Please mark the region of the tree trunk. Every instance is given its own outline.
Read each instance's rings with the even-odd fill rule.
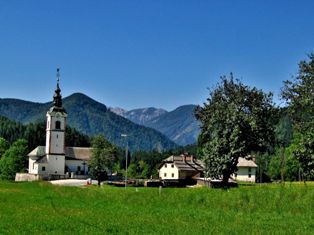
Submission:
[[[228,184],[230,176],[231,175],[227,172],[226,171],[223,175],[222,184],[223,188],[228,188]]]
[[[97,176],[98,186],[99,188],[101,184],[101,176],[100,172],[97,172]]]

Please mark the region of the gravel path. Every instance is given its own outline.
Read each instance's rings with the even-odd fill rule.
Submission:
[[[74,186],[79,187],[86,186],[87,184],[87,180],[79,179],[66,179],[62,180],[58,180],[48,181],[52,184],[55,185],[70,186]],[[97,181],[93,180],[92,179],[92,184],[97,184]]]

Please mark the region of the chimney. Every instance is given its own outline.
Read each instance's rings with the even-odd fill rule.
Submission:
[[[191,163],[193,163],[194,162],[194,158],[192,154],[190,157],[191,159]]]

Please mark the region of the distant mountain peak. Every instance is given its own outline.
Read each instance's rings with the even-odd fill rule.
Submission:
[[[193,144],[196,142],[198,135],[200,131],[199,123],[196,119],[194,115],[194,111],[197,106],[192,104],[186,104],[178,107],[172,111],[169,112],[163,109],[151,107],[134,109],[129,111],[119,108],[110,108],[111,111],[135,123],[149,127],[159,131],[164,134],[173,141],[182,146],[189,144]]]
[[[109,109],[109,110],[114,113],[123,117],[124,117],[124,114],[129,111],[126,110],[118,107],[111,108],[113,107],[110,107]]]
[[[74,93],[64,98],[65,99],[82,99],[86,100],[85,99],[89,100],[93,100],[93,101],[97,102],[97,101],[86,95],[83,93],[78,92]]]
[[[109,109],[113,112],[130,120],[131,121],[140,125],[144,125],[145,126],[147,122],[164,114],[168,112],[167,111],[160,108],[148,107],[146,108],[140,108],[127,111],[123,109],[119,108]]]

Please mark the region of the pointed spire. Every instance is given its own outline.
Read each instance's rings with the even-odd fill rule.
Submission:
[[[57,85],[53,98],[53,102],[55,107],[62,108],[62,101],[61,90],[59,86],[60,74],[60,70],[61,69],[57,68]]]
[[[59,87],[60,75],[60,68],[57,68],[57,75],[56,73],[57,79],[57,89],[61,90],[60,89]]]

